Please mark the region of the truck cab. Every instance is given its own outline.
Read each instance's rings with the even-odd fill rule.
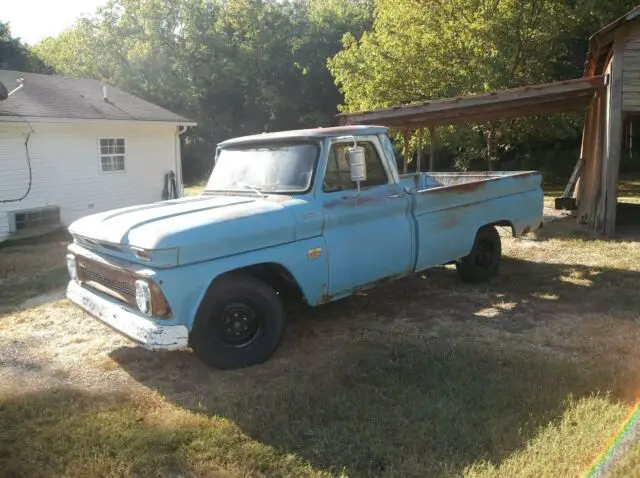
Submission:
[[[376,126],[352,126],[262,134],[227,140],[218,146],[214,168],[201,195],[126,208],[88,216],[73,223],[69,229],[74,239],[67,256],[70,279],[67,298],[100,320],[147,348],[172,350],[190,347],[208,364],[225,369],[258,364],[266,360],[278,349],[286,323],[284,303],[292,297],[303,299],[309,306],[319,306],[390,279],[399,278],[435,266],[454,262],[463,280],[475,282],[489,280],[498,273],[502,247],[495,226],[507,226],[517,236],[538,227],[542,221],[542,191],[538,172],[460,173],[418,173],[400,176],[387,128]]]

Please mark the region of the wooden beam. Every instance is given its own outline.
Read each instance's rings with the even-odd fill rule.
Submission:
[[[434,169],[435,150],[436,134],[436,129],[433,125],[429,128],[430,138],[430,151],[429,170],[431,173]]]
[[[404,142],[404,157],[403,172],[405,175],[408,171],[409,153],[409,131],[406,129],[403,130]]]
[[[484,108],[464,108],[426,115],[408,115],[383,121],[373,121],[390,127],[403,128],[411,128],[435,126],[465,124],[531,116],[542,116],[564,112],[586,110],[592,100],[593,96],[566,99],[561,101],[556,99],[547,100],[541,99],[535,102],[529,102],[513,106],[498,105]],[[369,122],[362,123],[354,121],[350,124],[368,124]]]
[[[423,144],[424,130],[425,129],[421,128],[419,129],[418,138],[417,163],[416,164],[416,172],[420,172],[421,170],[421,162],[423,151]]]
[[[395,119],[406,116],[428,114],[450,110],[458,110],[462,108],[481,107],[512,102],[517,103],[528,100],[538,101],[565,95],[572,97],[578,96],[582,92],[590,92],[602,87],[604,83],[604,76],[587,77],[547,84],[535,85],[489,93],[455,98],[450,98],[413,105],[399,106],[371,111],[348,113],[339,116],[347,118],[347,122],[351,124],[358,123],[365,123]]]

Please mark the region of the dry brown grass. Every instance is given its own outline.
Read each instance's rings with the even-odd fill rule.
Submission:
[[[620,425],[640,393],[638,345],[640,341],[640,296],[636,293],[640,277],[640,241],[596,241],[570,221],[559,221],[536,235],[520,239],[504,238],[505,259],[500,277],[485,286],[463,285],[451,267],[438,268],[317,309],[295,311],[282,348],[270,362],[255,368],[223,372],[207,368],[188,353],[150,353],[136,347],[62,300],[11,313],[0,319],[0,468],[15,476],[312,476],[345,474],[351,476],[576,476],[586,470]]]

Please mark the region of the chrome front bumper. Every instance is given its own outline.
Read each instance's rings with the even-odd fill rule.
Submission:
[[[93,292],[82,286],[79,282],[72,280],[68,285],[66,294],[68,299],[91,315],[109,326],[121,334],[133,340],[149,350],[180,350],[188,347],[188,331],[185,326],[177,325],[162,325],[144,316],[127,309],[123,305],[116,303]]]

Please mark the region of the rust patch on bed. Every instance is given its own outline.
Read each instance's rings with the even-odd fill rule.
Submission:
[[[455,189],[458,194],[476,191],[483,187],[486,184],[485,181],[473,181],[471,182],[451,185],[450,187]]]

